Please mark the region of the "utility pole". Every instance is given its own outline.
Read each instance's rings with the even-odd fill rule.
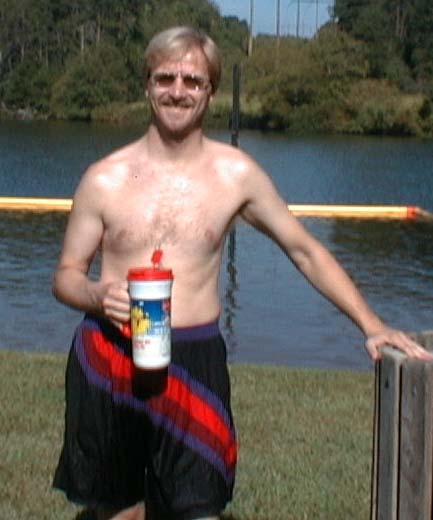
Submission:
[[[276,33],[277,41],[279,40],[280,36],[280,0],[277,0],[276,9]]]
[[[280,39],[280,0],[277,0],[276,15],[276,56],[277,66],[278,64],[279,59]]]
[[[253,51],[253,30],[254,10],[254,0],[250,0],[250,14],[249,31],[248,52],[248,56],[251,56]]]
[[[275,18],[276,28],[275,26],[275,31],[277,39],[277,46],[275,54],[275,66],[277,69],[280,61],[280,0],[277,0],[277,12]]]
[[[291,14],[293,12],[291,8],[295,5],[296,11],[296,23],[295,21],[296,28],[295,33],[297,38],[301,37],[301,33],[305,34],[305,28],[302,23],[301,16],[301,4],[306,4],[313,8],[315,7],[315,28],[316,34],[319,29],[320,19],[319,21],[320,9],[319,11],[320,4],[327,4],[329,13],[331,14],[330,19],[332,19],[332,14],[334,11],[335,0],[289,0],[288,5]],[[290,22],[289,27],[289,33],[292,33],[292,25]],[[313,26],[307,26],[307,32],[310,29],[314,30]],[[400,3],[405,0],[393,0]],[[356,0],[359,2],[360,0]]]
[[[297,13],[296,30],[296,38],[300,37],[299,36],[300,17],[300,0],[297,0]]]

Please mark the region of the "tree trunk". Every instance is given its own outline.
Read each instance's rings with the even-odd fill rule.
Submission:
[[[395,34],[397,38],[400,38],[400,28],[401,8],[401,4],[400,0],[397,2],[396,9],[396,19]]]
[[[408,15],[407,11],[401,13],[400,30],[399,38],[402,40],[405,38],[406,34],[406,23]]]
[[[79,29],[80,33],[80,53],[83,54],[85,49],[85,31],[84,24],[82,24]]]
[[[98,45],[100,44],[101,36],[101,17],[99,13],[98,12],[97,18],[96,37],[96,45]]]

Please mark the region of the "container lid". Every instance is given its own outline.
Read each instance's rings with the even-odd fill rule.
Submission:
[[[145,267],[141,268],[134,268],[129,270],[127,277],[128,281],[150,281],[169,280],[173,280],[173,274],[171,269],[163,269],[152,267]]]
[[[165,269],[161,268],[161,263],[163,252],[160,248],[153,251],[151,258],[152,267],[147,267],[133,268],[128,271],[127,277],[128,281],[148,281],[169,280],[173,279],[172,269]]]

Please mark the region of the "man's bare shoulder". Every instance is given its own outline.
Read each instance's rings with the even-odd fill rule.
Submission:
[[[244,177],[260,173],[263,174],[265,173],[253,158],[242,150],[229,144],[214,140],[208,140],[208,149],[214,165],[217,171],[222,172],[226,172],[235,178],[244,179]]]
[[[209,142],[209,147],[214,169],[219,174],[221,179],[225,179],[232,187],[237,189],[247,197],[264,187],[268,187],[272,186],[272,182],[269,176],[254,158],[240,149],[224,143],[213,140]]]
[[[267,201],[270,206],[284,208],[285,204],[278,192],[271,178],[265,170],[249,155],[243,151],[235,147],[222,143],[211,141],[208,145],[213,148],[211,153],[214,164],[214,168],[218,174],[221,181],[233,191],[239,198],[242,202],[243,207],[242,216],[249,216],[249,221],[254,223],[257,219],[257,207]],[[254,216],[252,213],[253,209],[255,212]]]
[[[114,151],[90,165],[84,173],[81,179],[79,187],[79,192],[88,189],[100,191],[110,191],[114,188],[119,187],[126,181],[131,172],[136,166],[138,162],[144,160],[142,148],[141,140],[137,140]]]

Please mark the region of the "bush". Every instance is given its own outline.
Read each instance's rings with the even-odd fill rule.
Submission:
[[[37,62],[29,58],[22,61],[7,77],[3,85],[3,102],[10,108],[14,110],[29,108],[45,113],[49,111],[49,102],[51,94],[51,88],[55,75],[55,71],[48,67],[40,67]]]
[[[51,102],[51,108],[56,117],[67,119],[82,119],[87,120],[91,118],[91,113],[96,107],[109,104],[116,101],[126,101],[128,90],[128,71],[124,63],[121,53],[114,47],[105,43],[93,47],[74,59],[72,63],[67,68],[65,74],[54,84]]]
[[[350,133],[375,134],[418,135],[423,134],[419,115],[423,100],[422,96],[406,95],[401,93],[398,88],[383,80],[366,80],[353,85],[345,101],[346,123],[340,130]]]

